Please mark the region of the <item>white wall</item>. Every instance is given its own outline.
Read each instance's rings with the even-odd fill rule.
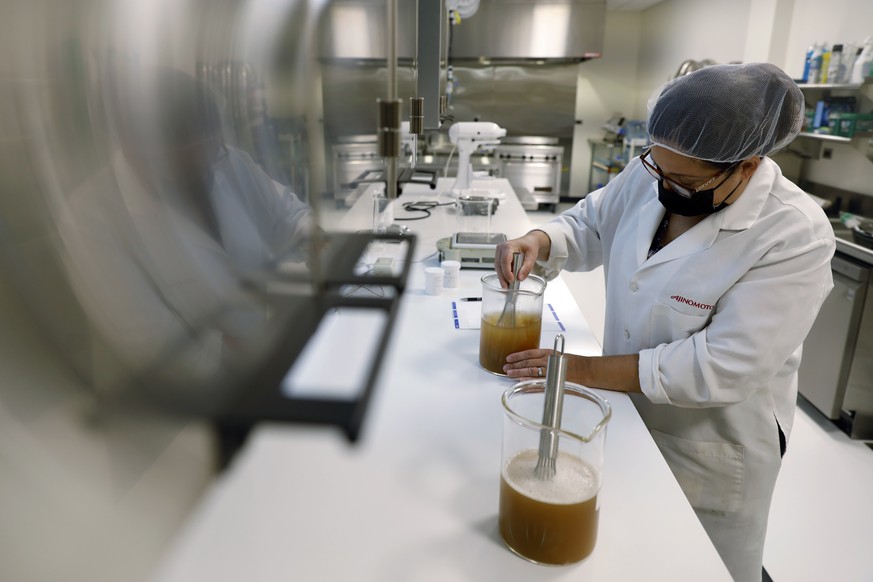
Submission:
[[[672,78],[682,62],[688,59],[700,60],[710,59],[718,63],[724,63],[744,60],[750,0],[668,0],[643,11],[642,36],[640,46],[638,97],[636,115],[645,116],[645,105],[650,95],[663,83]]]
[[[590,167],[591,151],[587,139],[600,140],[605,133],[601,126],[615,113],[620,113],[628,118],[636,118],[636,95],[633,89],[637,84],[642,18],[640,12],[608,12],[604,37],[603,57],[579,64],[576,100],[576,118],[584,123],[575,126],[571,181],[569,197],[582,197],[587,194]]]
[[[647,99],[660,85],[670,79],[685,59],[702,60],[708,58],[718,62],[742,61],[746,52],[746,32],[749,23],[750,3],[764,0],[668,0],[646,10],[635,12],[607,12],[603,54],[601,58],[580,64],[577,91],[577,118],[584,122],[576,128],[570,188],[570,197],[586,195],[591,151],[586,139],[600,139],[604,134],[601,125],[617,112],[629,119],[645,119]]]

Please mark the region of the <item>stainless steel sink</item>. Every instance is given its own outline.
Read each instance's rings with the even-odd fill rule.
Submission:
[[[830,222],[836,237],[846,241],[853,242],[852,231],[847,227],[837,218],[829,218]]]
[[[852,230],[846,226],[836,218],[829,218],[837,241],[837,252],[845,254],[857,260],[859,260],[869,265],[873,265],[873,250],[857,244],[853,237]]]

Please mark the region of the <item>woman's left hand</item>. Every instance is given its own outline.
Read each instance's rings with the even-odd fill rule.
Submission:
[[[503,368],[508,377],[518,380],[541,379],[545,379],[548,357],[553,351],[548,349],[533,349],[511,354],[507,357],[507,363]]]

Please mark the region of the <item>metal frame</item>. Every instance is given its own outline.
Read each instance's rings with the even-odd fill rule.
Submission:
[[[302,334],[293,321],[294,332],[289,329],[289,344],[277,346],[270,358],[239,394],[239,398],[222,415],[223,423],[245,423],[261,421],[276,421],[336,426],[342,429],[349,440],[355,442],[358,438],[381,364],[393,329],[400,298],[407,282],[415,245],[415,236],[403,235],[409,244],[403,270],[399,276],[355,275],[354,268],[358,259],[372,240],[397,240],[396,236],[367,233],[345,233],[330,236],[336,249],[329,265],[330,270],[325,273],[324,292],[313,299],[312,306],[318,317],[308,334]],[[280,384],[307,343],[295,341],[302,336],[309,339],[328,310],[339,307],[353,307],[383,310],[389,315],[357,400],[351,400],[287,397],[280,392]],[[392,287],[397,291],[392,297],[344,297],[340,291],[345,285],[379,285]]]
[[[320,283],[312,293],[313,280],[276,277],[266,281],[260,281],[258,285],[289,284],[311,292],[266,293],[281,325],[272,331],[269,352],[254,363],[215,379],[213,384],[184,385],[163,379],[159,372],[176,351],[168,348],[165,357],[158,360],[118,390],[102,399],[105,412],[115,408],[146,407],[181,416],[209,420],[224,430],[234,426],[239,434],[244,434],[256,423],[266,421],[336,426],[341,429],[351,442],[358,440],[366,412],[391,335],[400,300],[409,276],[416,240],[414,235],[379,234],[368,232],[326,234],[327,249],[321,258],[323,271]],[[281,390],[282,382],[328,312],[343,307],[378,309],[388,314],[376,349],[356,398],[350,400],[285,396]],[[370,242],[380,240],[408,242],[401,273],[395,276],[355,274],[355,267]],[[344,296],[341,290],[349,285],[390,287],[394,292],[383,296]],[[208,329],[209,321],[204,321],[197,328]]]

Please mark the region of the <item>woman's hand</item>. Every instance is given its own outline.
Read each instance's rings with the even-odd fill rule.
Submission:
[[[499,244],[495,254],[495,269],[498,275],[502,287],[508,288],[514,279],[512,268],[512,257],[515,252],[524,252],[524,261],[519,273],[519,281],[524,280],[531,272],[537,260],[548,260],[551,242],[547,234],[540,230],[533,230],[522,237]]]
[[[545,379],[548,356],[552,354],[552,350],[546,349],[533,349],[511,354],[507,357],[507,363],[503,368],[508,377],[518,380],[541,379]]]
[[[589,357],[564,352],[567,359],[566,381],[573,382],[591,387],[626,392],[641,392],[638,369],[639,365],[639,354]],[[507,376],[515,380],[545,379],[547,368],[548,357],[553,351],[549,349],[531,349],[509,355],[503,369]]]

